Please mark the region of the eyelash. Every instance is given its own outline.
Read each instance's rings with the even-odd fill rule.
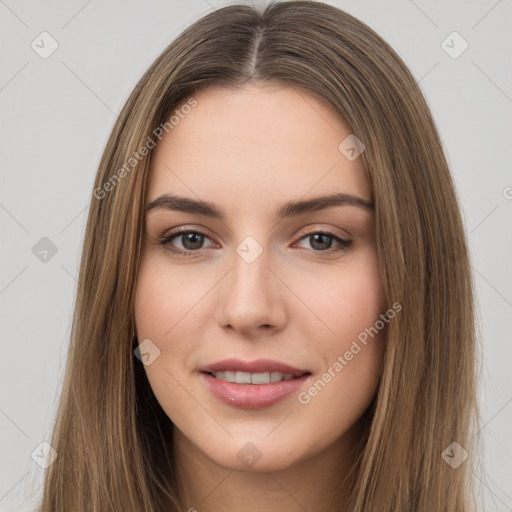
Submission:
[[[195,255],[201,251],[201,248],[193,251],[188,250],[188,251],[177,249],[171,244],[171,241],[180,236],[186,234],[197,234],[209,238],[207,234],[200,231],[188,229],[190,230],[182,230],[174,232],[169,235],[163,237],[158,240],[158,243],[171,253],[187,257]],[[300,241],[310,236],[317,234],[325,235],[336,240],[340,245],[336,248],[330,248],[322,251],[312,250],[313,252],[321,254],[326,253],[331,254],[338,251],[347,252],[352,246],[354,241],[345,239],[329,231],[317,231],[308,232],[298,240]]]

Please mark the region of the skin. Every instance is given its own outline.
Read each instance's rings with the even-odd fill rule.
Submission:
[[[350,205],[338,206],[274,222],[276,208],[290,200],[302,200],[343,191],[371,202],[371,190],[361,157],[350,162],[337,147],[351,132],[341,118],[329,105],[308,91],[277,85],[247,85],[237,91],[210,87],[194,96],[198,103],[157,145],[152,156],[146,205],[166,192],[214,203],[227,215],[223,221],[200,215],[153,208],[147,215],[135,296],[135,321],[139,342],[149,338],[161,352],[145,369],[156,398],[174,425],[174,453],[181,474],[180,495],[185,505],[201,512],[229,510],[258,511],[326,510],[333,492],[353,463],[354,448],[361,435],[360,418],[375,394],[381,372],[385,331],[381,331],[306,405],[299,403],[297,393],[276,404],[260,410],[239,409],[219,401],[203,383],[197,370],[202,366],[231,357],[247,360],[271,358],[312,372],[301,391],[307,390],[349,347],[360,332],[373,325],[387,306],[378,270],[374,212]],[[193,257],[173,254],[157,241],[178,227],[205,232],[204,243],[193,245],[182,235],[167,243],[178,250],[195,250]],[[235,250],[247,236],[252,236],[264,251],[249,265]],[[328,249],[340,247],[335,238],[328,238],[323,249],[305,230],[319,233],[331,232],[354,243],[347,251]],[[253,467],[248,467],[236,455],[250,441],[262,456]]]

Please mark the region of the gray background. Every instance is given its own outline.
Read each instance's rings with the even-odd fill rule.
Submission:
[[[109,2],[77,0],[65,2],[0,0],[0,44],[2,65],[0,71],[1,165],[0,218],[2,233],[0,273],[0,310],[2,317],[2,361],[0,407],[0,511],[32,510],[40,494],[43,472],[30,455],[49,436],[64,371],[79,260],[89,198],[100,156],[117,114],[143,72],[179,32],[202,15],[227,3],[210,0],[141,2],[113,0]],[[385,38],[400,54],[416,76],[428,100],[442,136],[462,204],[469,239],[478,298],[478,314],[482,356],[480,388],[483,428],[478,435],[483,444],[485,471],[477,471],[478,489],[487,511],[512,511],[512,397],[510,321],[512,317],[512,241],[510,226],[512,207],[512,176],[510,168],[512,93],[511,24],[512,0],[455,1],[395,0],[384,3],[374,0],[329,2],[360,18]],[[30,45],[46,30],[60,45],[54,53],[44,60]],[[31,250],[45,236],[58,250],[43,263]],[[458,54],[464,41],[448,36],[456,30],[470,46],[457,59],[445,52],[447,43]]]

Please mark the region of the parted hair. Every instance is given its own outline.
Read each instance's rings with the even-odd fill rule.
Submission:
[[[239,88],[247,84],[273,82],[308,90],[329,103],[365,145],[362,157],[375,204],[376,238],[380,275],[388,303],[400,303],[403,309],[388,326],[382,375],[368,414],[367,430],[361,446],[350,500],[340,504],[333,495],[332,511],[354,512],[469,512],[473,502],[471,457],[455,470],[441,455],[455,441],[471,454],[471,439],[477,416],[476,396],[474,294],[466,236],[454,184],[435,123],[417,81],[397,53],[367,25],[342,10],[320,2],[290,1],[259,6],[232,5],[213,11],[194,22],[166,48],[139,80],[113,127],[97,171],[84,238],[67,365],[51,443],[59,455],[46,474],[40,511],[159,511],[180,510],[172,442],[172,423],[155,399],[139,360],[134,356],[133,300],[143,231],[143,214],[151,151],[140,157],[140,151],[179,106],[208,86]],[[125,164],[135,154],[139,155],[131,166]]]

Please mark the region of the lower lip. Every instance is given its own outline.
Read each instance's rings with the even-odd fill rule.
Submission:
[[[245,409],[261,409],[272,405],[284,399],[295,392],[299,390],[310,375],[307,374],[300,377],[285,381],[274,382],[266,384],[240,384],[224,381],[216,378],[205,372],[201,372],[201,376],[214,395],[223,402],[235,407]]]

